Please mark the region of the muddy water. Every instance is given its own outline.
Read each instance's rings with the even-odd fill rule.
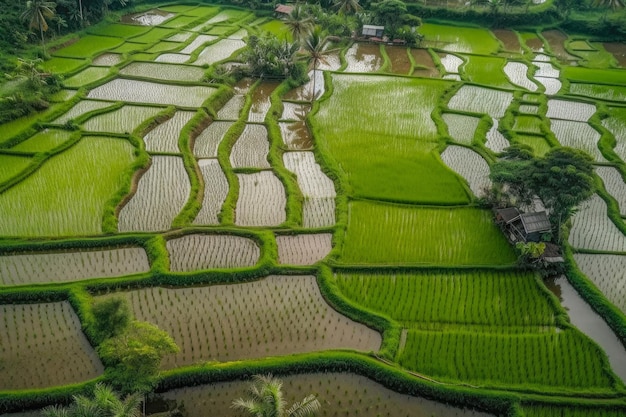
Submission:
[[[280,83],[275,81],[262,81],[252,93],[252,105],[249,114],[248,121],[253,122],[263,122],[267,112],[271,106],[270,97],[273,91],[277,88]]]
[[[408,56],[406,47],[396,46],[384,46],[391,63],[391,72],[398,74],[408,74],[411,68],[411,63]]]
[[[416,65],[426,67],[421,69],[416,69],[413,74],[415,76],[435,78],[439,77],[439,72],[437,69],[435,64],[427,50],[423,49],[411,49],[411,53],[414,59]]]
[[[300,121],[298,122],[283,122],[279,123],[282,139],[284,144],[287,145],[288,149],[295,150],[307,150],[313,148],[313,139],[308,127],[304,121]]]
[[[521,53],[522,49],[518,38],[515,32],[510,30],[500,29],[496,29],[492,31],[492,32],[503,45],[505,50],[510,52]]]
[[[546,286],[560,299],[562,306],[567,310],[572,324],[596,342],[607,353],[612,370],[620,377],[622,381],[626,381],[626,348],[621,343],[615,334],[606,323],[589,305],[578,293],[567,280],[564,276],[554,279],[545,279]]]
[[[626,67],[626,43],[620,43],[614,42],[612,43],[602,43],[605,50],[612,54],[618,62],[619,66]]]
[[[568,39],[566,35],[561,32],[557,30],[551,30],[545,31],[542,34],[547,41],[553,53],[560,61],[567,62],[575,61],[578,59],[571,55],[565,50],[564,43]]]
[[[365,44],[355,43],[350,47],[345,56],[347,63],[347,67],[344,72],[364,73],[377,71],[382,66],[383,60],[380,51],[380,46],[376,44]]]
[[[174,16],[175,14],[164,11],[157,9],[153,9],[146,12],[131,14],[126,15],[121,17],[121,22],[123,23],[139,25],[148,26],[154,26],[158,25],[162,23],[166,20]]]
[[[543,43],[541,39],[535,36],[534,37],[526,39],[525,44],[526,42],[526,46],[534,52],[543,52]]]
[[[458,408],[422,398],[397,393],[363,376],[346,373],[317,373],[279,377],[283,382],[283,391],[288,404],[298,401],[310,394],[315,394],[323,406],[319,415],[334,417],[353,415],[363,417],[411,416],[416,417],[486,417],[488,414],[466,409]],[[163,412],[177,407],[182,410],[185,417],[203,417],[207,415],[236,416],[241,414],[231,408],[232,401],[245,395],[246,388],[250,385],[248,381],[233,381],[172,390],[149,399],[148,413]]]

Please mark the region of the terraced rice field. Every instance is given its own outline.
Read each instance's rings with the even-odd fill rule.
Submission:
[[[499,153],[501,152],[510,145],[509,141],[500,133],[499,128],[499,123],[496,119],[492,119],[492,126],[486,135],[485,147],[491,150],[495,153]]]
[[[347,67],[345,68],[345,72],[358,73],[365,73],[378,71],[382,65],[383,61],[380,51],[380,46],[373,44],[354,43],[348,50],[345,55],[345,58],[347,62]]]
[[[223,120],[238,120],[245,103],[245,96],[239,94],[234,96],[217,112],[217,118]]]
[[[581,204],[578,212],[572,220],[573,224],[569,237],[569,243],[575,248],[607,251],[626,252],[626,237],[607,216],[607,204],[596,193],[591,199]]]
[[[456,55],[450,54],[446,54],[440,57],[440,61],[444,68],[446,72],[450,73],[454,73],[458,74],[460,71],[460,66],[463,65],[464,61]]]
[[[247,124],[232,148],[230,156],[230,161],[233,168],[257,168],[262,169],[271,167],[268,160],[269,148],[269,140],[267,134],[267,130],[264,125],[251,124]]]
[[[514,84],[530,91],[537,91],[537,85],[529,79],[527,75],[529,70],[527,64],[518,62],[507,62],[504,67],[504,71],[510,81]]]
[[[626,216],[626,182],[620,173],[616,168],[612,167],[599,166],[595,168],[596,174],[601,178],[605,188],[610,195],[615,199],[619,206],[620,212],[622,216]]]
[[[593,157],[596,162],[607,162],[597,146],[601,136],[599,132],[586,123],[565,120],[553,119],[550,122],[551,128],[561,145],[583,150]]]
[[[163,109],[155,107],[149,107],[129,105],[124,105],[123,107],[103,114],[92,116],[81,124],[85,131],[91,132],[128,134],[134,132],[143,122],[156,116]]]
[[[242,40],[236,39],[222,39],[216,43],[208,46],[201,52],[196,60],[191,64],[199,66],[210,65],[228,58],[235,53],[243,48],[245,44]]]
[[[151,269],[144,249],[139,247],[129,247],[127,248],[105,248],[90,250],[80,250],[52,252],[11,252],[0,255],[0,285],[20,285],[67,282],[96,278],[106,278],[137,274],[147,272]]]
[[[610,116],[602,121],[603,126],[612,134],[616,141],[616,145],[613,150],[622,161],[626,161],[626,108],[610,108],[609,111]]]
[[[307,125],[304,121],[299,122],[281,122],[279,125],[281,132],[281,137],[286,147],[291,150],[302,150],[311,149],[313,146],[313,139],[310,131]]]
[[[0,183],[1,183],[13,177],[18,174],[24,170],[32,163],[32,159],[30,157],[26,157],[10,155],[4,155],[0,154],[0,163],[2,167],[2,171],[0,174]]]
[[[322,234],[279,235],[275,237],[278,248],[278,262],[282,264],[299,265],[312,265],[324,259],[329,253],[332,248],[332,236],[329,232]]]
[[[484,158],[474,151],[465,147],[452,145],[447,147],[441,155],[443,162],[467,181],[473,194],[480,197],[485,194],[485,190],[491,187],[491,182],[489,178],[490,168]]]
[[[450,100],[448,104],[449,109],[483,114],[487,114],[493,118],[502,118],[507,108],[511,103],[513,99],[512,93],[504,91],[473,86],[463,85]]]
[[[146,62],[134,62],[120,70],[120,74],[130,76],[154,79],[156,80],[173,81],[200,81],[204,75],[204,70],[195,67],[179,65],[174,65]]]
[[[146,150],[150,152],[176,153],[180,152],[179,145],[179,140],[180,132],[184,127],[192,118],[196,114],[193,112],[183,111],[179,111],[174,114],[174,116],[159,125],[144,136],[144,140],[146,145]]]
[[[251,100],[252,98],[252,105],[249,112],[248,118],[248,122],[256,122],[260,123],[264,122],[267,113],[271,105],[270,96],[274,90],[278,87],[278,83],[274,81],[263,81],[255,87],[252,93]]]
[[[286,196],[283,184],[275,175],[272,171],[264,171],[254,174],[237,174],[239,185],[239,196],[237,203],[235,216],[237,225],[246,226],[276,226],[282,223],[286,220],[286,214],[285,210],[286,200]]]
[[[219,216],[223,204],[227,196],[229,188],[226,177],[221,168],[218,161],[214,159],[200,159],[198,162],[204,184],[204,189],[202,205],[201,209],[193,222],[194,224],[213,225],[219,224]]]
[[[102,67],[89,67],[68,78],[63,81],[63,86],[71,88],[77,88],[91,84],[96,82],[108,76],[109,74],[109,69]]]
[[[580,102],[552,99],[548,101],[548,107],[546,115],[548,118],[555,119],[559,119],[583,122],[587,122],[596,111],[596,106],[592,104]]]
[[[604,295],[611,302],[623,312],[626,312],[626,255],[594,254],[586,254],[578,253],[573,255],[577,266],[595,285]]]
[[[251,239],[237,236],[221,235],[206,235],[194,234],[172,239],[167,241],[167,248],[170,260],[170,270],[177,272],[184,272],[220,268],[237,268],[253,266],[259,260],[260,250],[256,242]]]
[[[0,364],[0,390],[34,389],[86,381],[101,375],[104,369],[98,357],[81,331],[81,323],[67,302],[56,303],[18,304],[0,306],[0,339],[2,343],[3,360]],[[66,365],[72,363],[71,368]]]
[[[283,159],[286,168],[295,174],[297,179],[300,190],[305,198],[331,198],[336,196],[335,186],[331,179],[322,171],[320,166],[316,161],[313,152],[290,152],[284,154]]]
[[[193,152],[195,157],[204,158],[208,158],[217,157],[218,146],[226,133],[232,126],[234,122],[229,122],[215,121],[202,131],[194,140]]]
[[[157,231],[170,229],[173,221],[187,201],[190,190],[190,183],[181,158],[172,156],[153,156],[151,165],[138,181],[134,195],[120,210],[118,227],[120,232],[133,231]]]
[[[68,121],[76,119],[88,113],[106,108],[112,106],[112,103],[108,102],[87,100],[81,100],[69,110],[61,116],[53,121],[52,123],[61,125],[67,123]]]
[[[474,139],[477,128],[481,118],[452,113],[444,113],[442,117],[447,126],[447,128],[451,138],[456,142],[464,144],[470,145]]]
[[[135,317],[139,320],[154,323],[171,335],[180,348],[180,352],[165,359],[163,365],[164,370],[204,361],[229,361],[333,349],[353,349],[363,351],[377,351],[381,342],[380,334],[343,316],[328,306],[322,297],[314,276],[270,276],[259,281],[250,283],[192,288],[170,289],[158,287],[132,291],[125,294],[130,302]]]

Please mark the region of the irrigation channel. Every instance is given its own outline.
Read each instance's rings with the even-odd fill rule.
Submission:
[[[63,90],[56,95],[49,110],[0,126],[0,412],[2,417],[33,417],[33,412],[14,413],[33,396],[45,403],[58,392],[72,392],[107,375],[86,326],[94,303],[116,295],[126,300],[135,318],[157,325],[173,338],[181,350],[163,359],[161,384],[146,404],[149,415],[179,410],[184,417],[233,416],[232,399],[243,396],[251,373],[276,372],[284,381],[285,400],[292,403],[313,392],[322,402],[321,416],[521,417],[623,417],[626,413],[626,335],[626,105],[626,46],[551,30],[491,30],[426,22],[418,29],[425,38],[420,49],[352,41],[334,45],[331,54],[308,73],[310,80],[297,87],[275,80],[245,78],[230,86],[214,76],[240,66],[247,35],[268,32],[283,38],[288,30],[282,21],[246,9],[182,1],[87,28],[76,42],[55,51],[43,67],[63,75]],[[536,158],[564,145],[589,153],[597,170],[597,193],[577,209],[567,241],[568,278],[542,281],[536,273],[518,268],[516,251],[494,223],[492,212],[479,204],[494,164],[510,144],[524,144]]]

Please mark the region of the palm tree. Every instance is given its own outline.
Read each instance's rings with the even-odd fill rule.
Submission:
[[[26,8],[20,18],[29,20],[29,28],[34,29],[38,28],[40,32],[42,45],[45,54],[44,32],[48,30],[48,24],[46,20],[54,17],[56,4],[54,2],[42,0],[29,0],[26,4]]]
[[[254,375],[253,382],[248,391],[249,398],[239,398],[234,400],[231,407],[245,412],[254,417],[308,417],[313,416],[321,407],[320,403],[314,395],[309,395],[299,402],[294,403],[291,407],[287,408],[287,405],[283,398],[282,389],[282,382],[271,375]]]
[[[600,8],[604,8],[605,12],[603,17],[605,20],[609,9],[611,9],[614,13],[618,9],[625,7],[624,0],[594,0],[592,4],[595,7]]]
[[[308,15],[300,5],[296,5],[292,10],[287,16],[283,23],[287,26],[291,33],[294,41],[300,41],[306,37],[312,30],[314,25],[313,19]]]
[[[129,395],[122,400],[110,387],[99,383],[94,387],[93,398],[80,395],[73,396],[73,403],[66,407],[54,406],[48,407],[43,410],[44,417],[91,417],[95,416],[102,417],[141,417],[140,406],[142,399],[141,395],[137,394]]]
[[[322,30],[317,26],[310,35],[305,39],[303,47],[303,53],[305,57],[311,61],[313,68],[313,86],[312,101],[315,100],[317,91],[316,88],[316,73],[319,62],[326,64],[328,63],[326,58],[330,54],[335,51],[327,49],[329,38],[323,34]]]
[[[350,14],[356,13],[362,10],[362,6],[359,4],[359,0],[335,0],[333,4],[333,8],[337,10],[339,14]]]

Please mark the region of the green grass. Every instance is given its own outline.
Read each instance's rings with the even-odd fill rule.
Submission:
[[[561,76],[571,81],[575,81],[587,83],[592,83],[601,82],[605,84],[626,85],[626,72],[618,69],[593,69],[582,67],[565,66],[562,70]]]
[[[280,39],[285,39],[292,42],[292,36],[290,31],[286,25],[282,21],[278,20],[272,20],[260,26],[260,29],[263,31],[268,32]]]
[[[500,44],[493,34],[488,30],[483,28],[457,27],[453,27],[429,23],[424,23],[418,29],[419,33],[425,36],[425,44],[440,48],[452,52],[471,53],[488,55],[497,53],[500,47]]]
[[[471,81],[475,83],[487,85],[495,87],[506,88],[514,88],[512,84],[509,81],[503,70],[506,60],[503,58],[497,57],[475,56],[466,56],[467,61],[462,70],[467,78]]]
[[[599,407],[588,406],[548,405],[523,405],[524,417],[623,417],[626,413],[626,406],[622,406],[619,410],[614,406]]]
[[[68,58],[52,57],[52,58],[42,63],[42,68],[48,71],[55,73],[62,74],[72,72],[85,65],[88,62],[84,59],[78,59]]]
[[[82,37],[76,42],[55,52],[53,55],[62,57],[85,58],[96,56],[102,52],[110,50],[122,44],[122,40],[118,38],[90,35],[87,35]]]
[[[126,53],[132,53],[141,51],[145,49],[147,45],[139,43],[126,42],[116,48],[111,50],[110,52],[123,54]]]
[[[603,85],[593,84],[571,83],[569,90],[570,93],[580,95],[601,99],[617,101],[626,101],[626,86]]]
[[[5,236],[68,236],[98,234],[102,232],[101,228],[105,205],[127,180],[128,170],[134,160],[134,147],[124,140],[99,137],[85,137],[77,144],[61,154],[44,163],[40,169],[24,180],[0,195],[0,235]]]
[[[597,346],[574,330],[536,334],[484,334],[472,332],[447,333],[410,330],[407,336],[406,346],[398,362],[404,367],[443,381],[460,381],[476,385],[518,388],[532,388],[539,390],[546,388],[574,388],[584,391],[612,390],[613,378],[603,368],[602,353]]]
[[[72,87],[76,88],[90,84],[104,78],[108,76],[110,71],[108,67],[89,67],[72,76],[68,78],[63,81],[64,86],[68,87]]]
[[[318,143],[322,143],[325,155],[336,160],[355,196],[386,200],[445,204],[464,203],[469,201],[468,194],[456,176],[439,161],[436,151],[438,137],[437,128],[431,116],[438,99],[450,84],[436,80],[421,80],[392,77],[354,76],[333,75],[334,92],[328,101],[321,103],[319,111],[315,117],[318,135]],[[367,88],[362,87],[367,81]]]
[[[533,150],[534,155],[541,157],[552,148],[545,139],[544,137],[538,136],[519,134],[517,134],[514,139],[514,142],[524,144],[530,146]]]
[[[122,38],[129,38],[137,36],[144,34],[150,30],[150,28],[145,26],[124,24],[118,23],[109,23],[102,25],[98,25],[89,29],[88,28],[88,32],[95,35],[99,35],[106,36]]]
[[[543,123],[541,118],[536,116],[528,115],[520,115],[515,117],[514,125],[513,126],[513,130],[521,132],[537,133],[541,133],[541,127]]]
[[[17,151],[30,152],[47,152],[66,142],[71,137],[71,132],[65,130],[55,129],[45,129],[44,131],[40,132],[10,149]]]
[[[177,42],[169,42],[163,41],[158,43],[146,50],[147,53],[154,54],[152,53],[168,52],[176,49],[180,47],[181,47],[181,43]]]
[[[198,20],[198,16],[189,16],[181,15],[168,20],[161,25],[168,28],[181,28],[188,25],[197,20]]]
[[[545,294],[541,291],[533,274],[528,272],[494,271],[441,271],[419,272],[411,274],[337,274],[336,278],[339,288],[346,297],[368,309],[381,313],[399,322],[406,327],[419,323],[426,326],[439,324],[459,325],[504,326],[554,326],[554,310]]]
[[[474,208],[417,208],[409,206],[358,201],[353,201],[349,205],[347,230],[339,261],[346,264],[368,264],[387,265],[410,264],[447,265],[505,265],[514,263],[516,259],[513,249],[493,222],[491,211]]]
[[[132,42],[141,43],[154,43],[160,41],[160,40],[174,35],[177,31],[169,29],[158,27],[154,27],[148,32],[139,36],[131,38]]]
[[[0,184],[7,180],[13,177],[22,171],[32,163],[31,158],[27,157],[8,155],[0,154]]]

